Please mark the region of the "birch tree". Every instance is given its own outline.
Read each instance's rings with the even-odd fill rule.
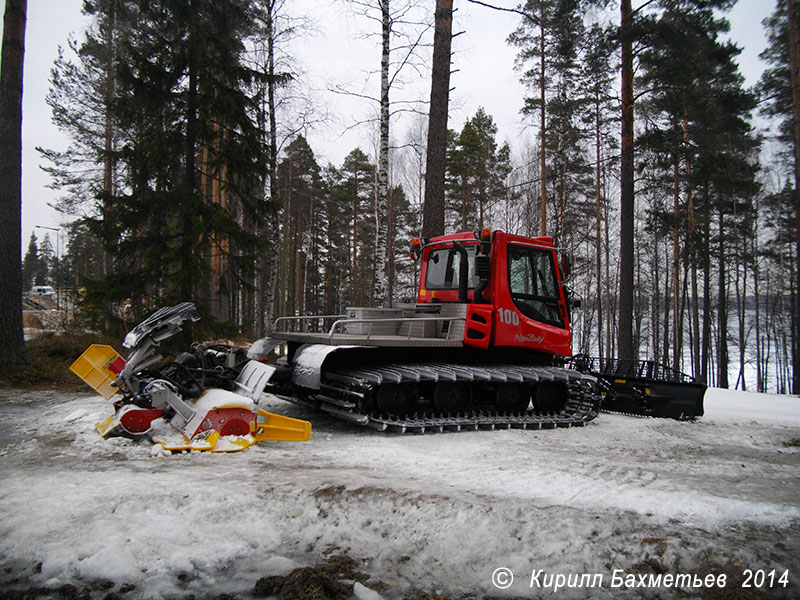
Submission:
[[[413,68],[417,78],[423,67],[417,53],[429,28],[417,13],[420,4],[415,0],[348,0],[348,4],[360,10],[367,19],[380,23],[380,53],[379,90],[377,99],[367,93],[360,93],[338,88],[339,92],[377,101],[379,130],[377,169],[376,215],[376,231],[373,281],[372,285],[374,301],[377,306],[387,306],[392,301],[389,296],[388,239],[390,179],[389,172],[391,143],[390,138],[391,118],[400,111],[411,110],[416,101],[412,99],[392,100],[390,96],[393,89],[402,84],[403,71]]]

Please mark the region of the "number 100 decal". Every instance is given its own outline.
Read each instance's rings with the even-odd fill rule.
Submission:
[[[516,312],[508,309],[498,308],[498,312],[500,323],[505,324],[509,324],[515,326],[519,326],[520,323],[519,316]]]

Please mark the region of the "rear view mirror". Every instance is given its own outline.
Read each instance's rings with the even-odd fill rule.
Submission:
[[[561,278],[565,280],[570,276],[572,266],[572,262],[569,256],[563,253],[560,260]]]

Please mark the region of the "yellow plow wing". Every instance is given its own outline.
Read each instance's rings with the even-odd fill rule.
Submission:
[[[68,368],[88,385],[107,400],[117,393],[118,389],[110,385],[116,378],[118,373],[124,365],[124,360],[111,346],[99,344],[93,344]]]

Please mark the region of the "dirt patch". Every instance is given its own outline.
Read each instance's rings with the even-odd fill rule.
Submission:
[[[340,554],[330,557],[327,563],[310,567],[297,568],[286,576],[274,576],[259,578],[254,587],[253,594],[257,597],[277,596],[282,600],[348,600],[351,596],[354,582],[365,582],[371,579],[369,575],[357,570],[357,561],[344,554]],[[385,587],[384,583],[374,587]]]

